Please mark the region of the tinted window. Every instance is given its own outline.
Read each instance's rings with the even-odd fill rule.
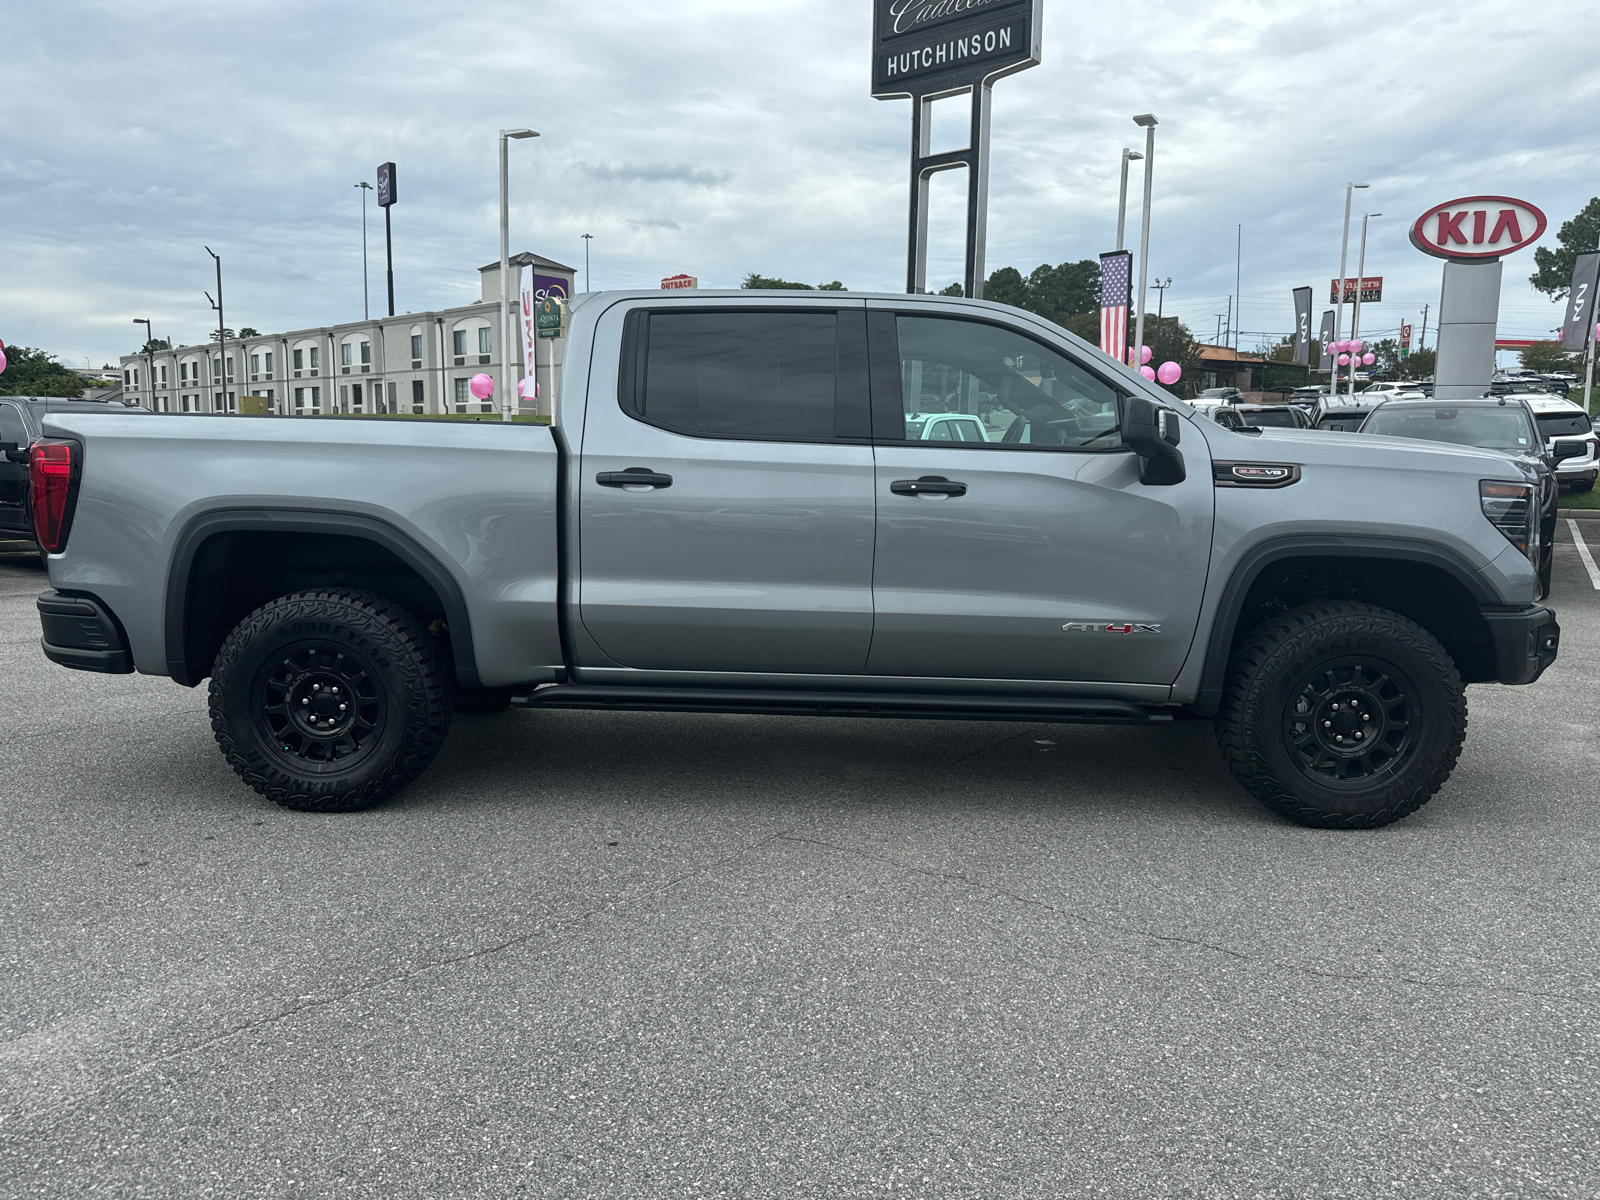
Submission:
[[[650,314],[640,415],[655,424],[705,436],[815,440],[833,439],[837,349],[837,317],[832,313],[657,313]]]
[[[1536,446],[1533,432],[1524,409],[1514,404],[1475,407],[1397,408],[1386,406],[1375,411],[1362,426],[1363,432],[1457,444],[1510,452],[1525,452]]]
[[[1065,449],[1108,449],[1120,446],[1117,390],[1069,358],[1025,336],[995,325],[958,319],[903,316],[897,318],[904,418],[903,438]],[[946,421],[925,432],[929,414],[958,413],[976,420]],[[875,435],[895,437],[880,428]]]
[[[1300,425],[1295,419],[1293,412],[1289,410],[1278,410],[1276,411],[1261,411],[1245,414],[1246,418],[1250,424],[1258,428],[1275,427],[1285,427],[1296,428]]]
[[[13,404],[0,404],[0,442],[12,442],[25,447],[30,440],[20,413]]]
[[[1564,412],[1558,413],[1538,414],[1536,418],[1542,435],[1546,438],[1587,435],[1591,430],[1591,423],[1588,417],[1580,412]]]

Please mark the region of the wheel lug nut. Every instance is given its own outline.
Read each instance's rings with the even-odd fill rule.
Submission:
[[[1331,720],[1325,720],[1324,723],[1325,728],[1331,728],[1332,723]]]
[[[313,684],[313,691],[321,691],[321,685],[319,684]]]
[[[1370,721],[1370,714],[1362,713],[1362,721]]]
[[[1364,733],[1357,731],[1354,736],[1358,740],[1362,740],[1364,737]]]
[[[309,698],[302,698],[302,706],[309,706]]]
[[[335,686],[331,688],[331,693],[337,695],[339,692],[339,688]]]
[[[1344,737],[1341,735],[1336,736],[1336,742],[1340,743],[1344,743]]]
[[[346,711],[347,706],[344,704],[339,704],[339,711],[342,712]]]

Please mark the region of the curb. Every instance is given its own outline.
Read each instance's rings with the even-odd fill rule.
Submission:
[[[1558,509],[1558,518],[1568,518],[1582,520],[1600,520],[1600,509]]]

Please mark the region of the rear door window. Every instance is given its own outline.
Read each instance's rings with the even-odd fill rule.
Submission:
[[[1591,432],[1592,425],[1588,416],[1580,412],[1558,412],[1554,413],[1537,414],[1537,419],[1540,432],[1546,439],[1560,437],[1583,436]]]
[[[15,405],[7,403],[0,403],[0,442],[11,442],[21,446],[25,446],[31,441],[20,413]]]
[[[760,311],[656,312],[638,327],[639,357],[631,390],[624,382],[623,404],[648,423],[696,436],[739,439],[825,441],[835,438],[835,402],[839,375],[840,315],[830,311],[764,312]]]

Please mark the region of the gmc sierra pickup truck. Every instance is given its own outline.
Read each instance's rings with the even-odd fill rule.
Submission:
[[[207,679],[214,736],[238,775],[261,794],[289,808],[331,813],[376,805],[418,776],[440,748],[455,710],[502,706],[1139,724],[1214,717],[1221,753],[1247,791],[1289,820],[1333,829],[1383,826],[1427,803],[1450,776],[1465,737],[1467,683],[1530,684],[1555,659],[1560,629],[1540,599],[1537,489],[1506,456],[1454,445],[1291,429],[1225,429],[1053,324],[999,304],[918,295],[608,292],[575,301],[561,397],[552,426],[419,420],[52,414],[29,454],[33,514],[53,585],[39,600],[45,655],[68,668],[164,675],[189,688]],[[940,411],[977,416],[987,440],[928,440],[914,427]]]

